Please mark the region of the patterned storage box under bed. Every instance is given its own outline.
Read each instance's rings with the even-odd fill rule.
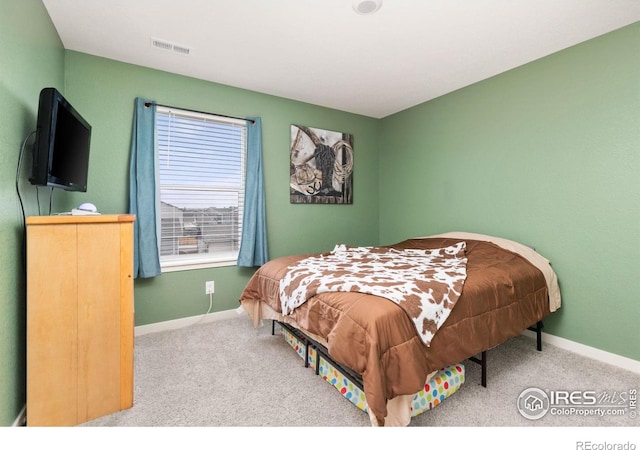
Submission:
[[[309,367],[316,370],[317,374],[330,384],[346,398],[363,411],[368,413],[367,405],[364,393],[354,380],[354,375],[342,371],[330,362],[324,355],[320,353],[311,345],[306,345],[302,337],[295,335],[293,330],[281,327],[281,331],[284,338],[304,361],[306,355]],[[438,371],[434,377],[425,385],[423,390],[415,394],[411,402],[411,416],[414,417],[437,406],[445,399],[457,391],[464,382],[465,376],[465,367],[461,364],[456,364],[444,368]]]

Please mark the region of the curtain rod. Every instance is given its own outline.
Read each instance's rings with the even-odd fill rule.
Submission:
[[[165,105],[157,103],[155,104],[160,107],[179,109],[195,113],[210,115],[215,115],[231,119],[242,120],[254,124],[255,120],[232,116],[214,113],[206,112],[190,109],[172,106]],[[147,107],[151,106],[152,102],[145,102],[143,106]]]

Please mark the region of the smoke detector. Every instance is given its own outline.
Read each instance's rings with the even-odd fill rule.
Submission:
[[[353,0],[353,8],[358,14],[365,15],[370,15],[376,12],[381,8],[382,4],[382,0]]]

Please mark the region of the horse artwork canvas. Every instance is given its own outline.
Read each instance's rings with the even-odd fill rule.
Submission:
[[[290,203],[301,203],[351,204],[353,200],[353,135],[345,133],[325,130],[299,125],[291,125],[290,170]]]

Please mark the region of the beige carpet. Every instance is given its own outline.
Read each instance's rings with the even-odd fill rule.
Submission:
[[[144,335],[137,338],[135,346],[135,388],[133,408],[86,423],[83,427],[340,427],[360,427],[371,431],[368,416],[343,397],[330,385],[304,366],[302,360],[281,337],[271,335],[270,322],[254,330],[247,315],[232,319],[200,324],[180,329]],[[556,415],[549,414],[538,420],[528,420],[517,411],[517,399],[524,389],[534,387],[547,391],[593,391],[599,394],[624,394],[640,387],[640,375],[579,356],[545,343],[541,352],[536,351],[534,339],[519,336],[488,352],[488,387],[480,386],[480,367],[466,360],[466,381],[459,390],[437,407],[413,418],[409,428],[428,428],[433,437],[436,430],[443,430],[449,435],[448,427],[526,427],[554,429],[577,427],[584,434],[585,427],[617,427],[616,436],[622,438],[626,430],[638,431],[640,420],[626,415],[588,416],[576,414]],[[461,440],[466,434],[453,433]]]

